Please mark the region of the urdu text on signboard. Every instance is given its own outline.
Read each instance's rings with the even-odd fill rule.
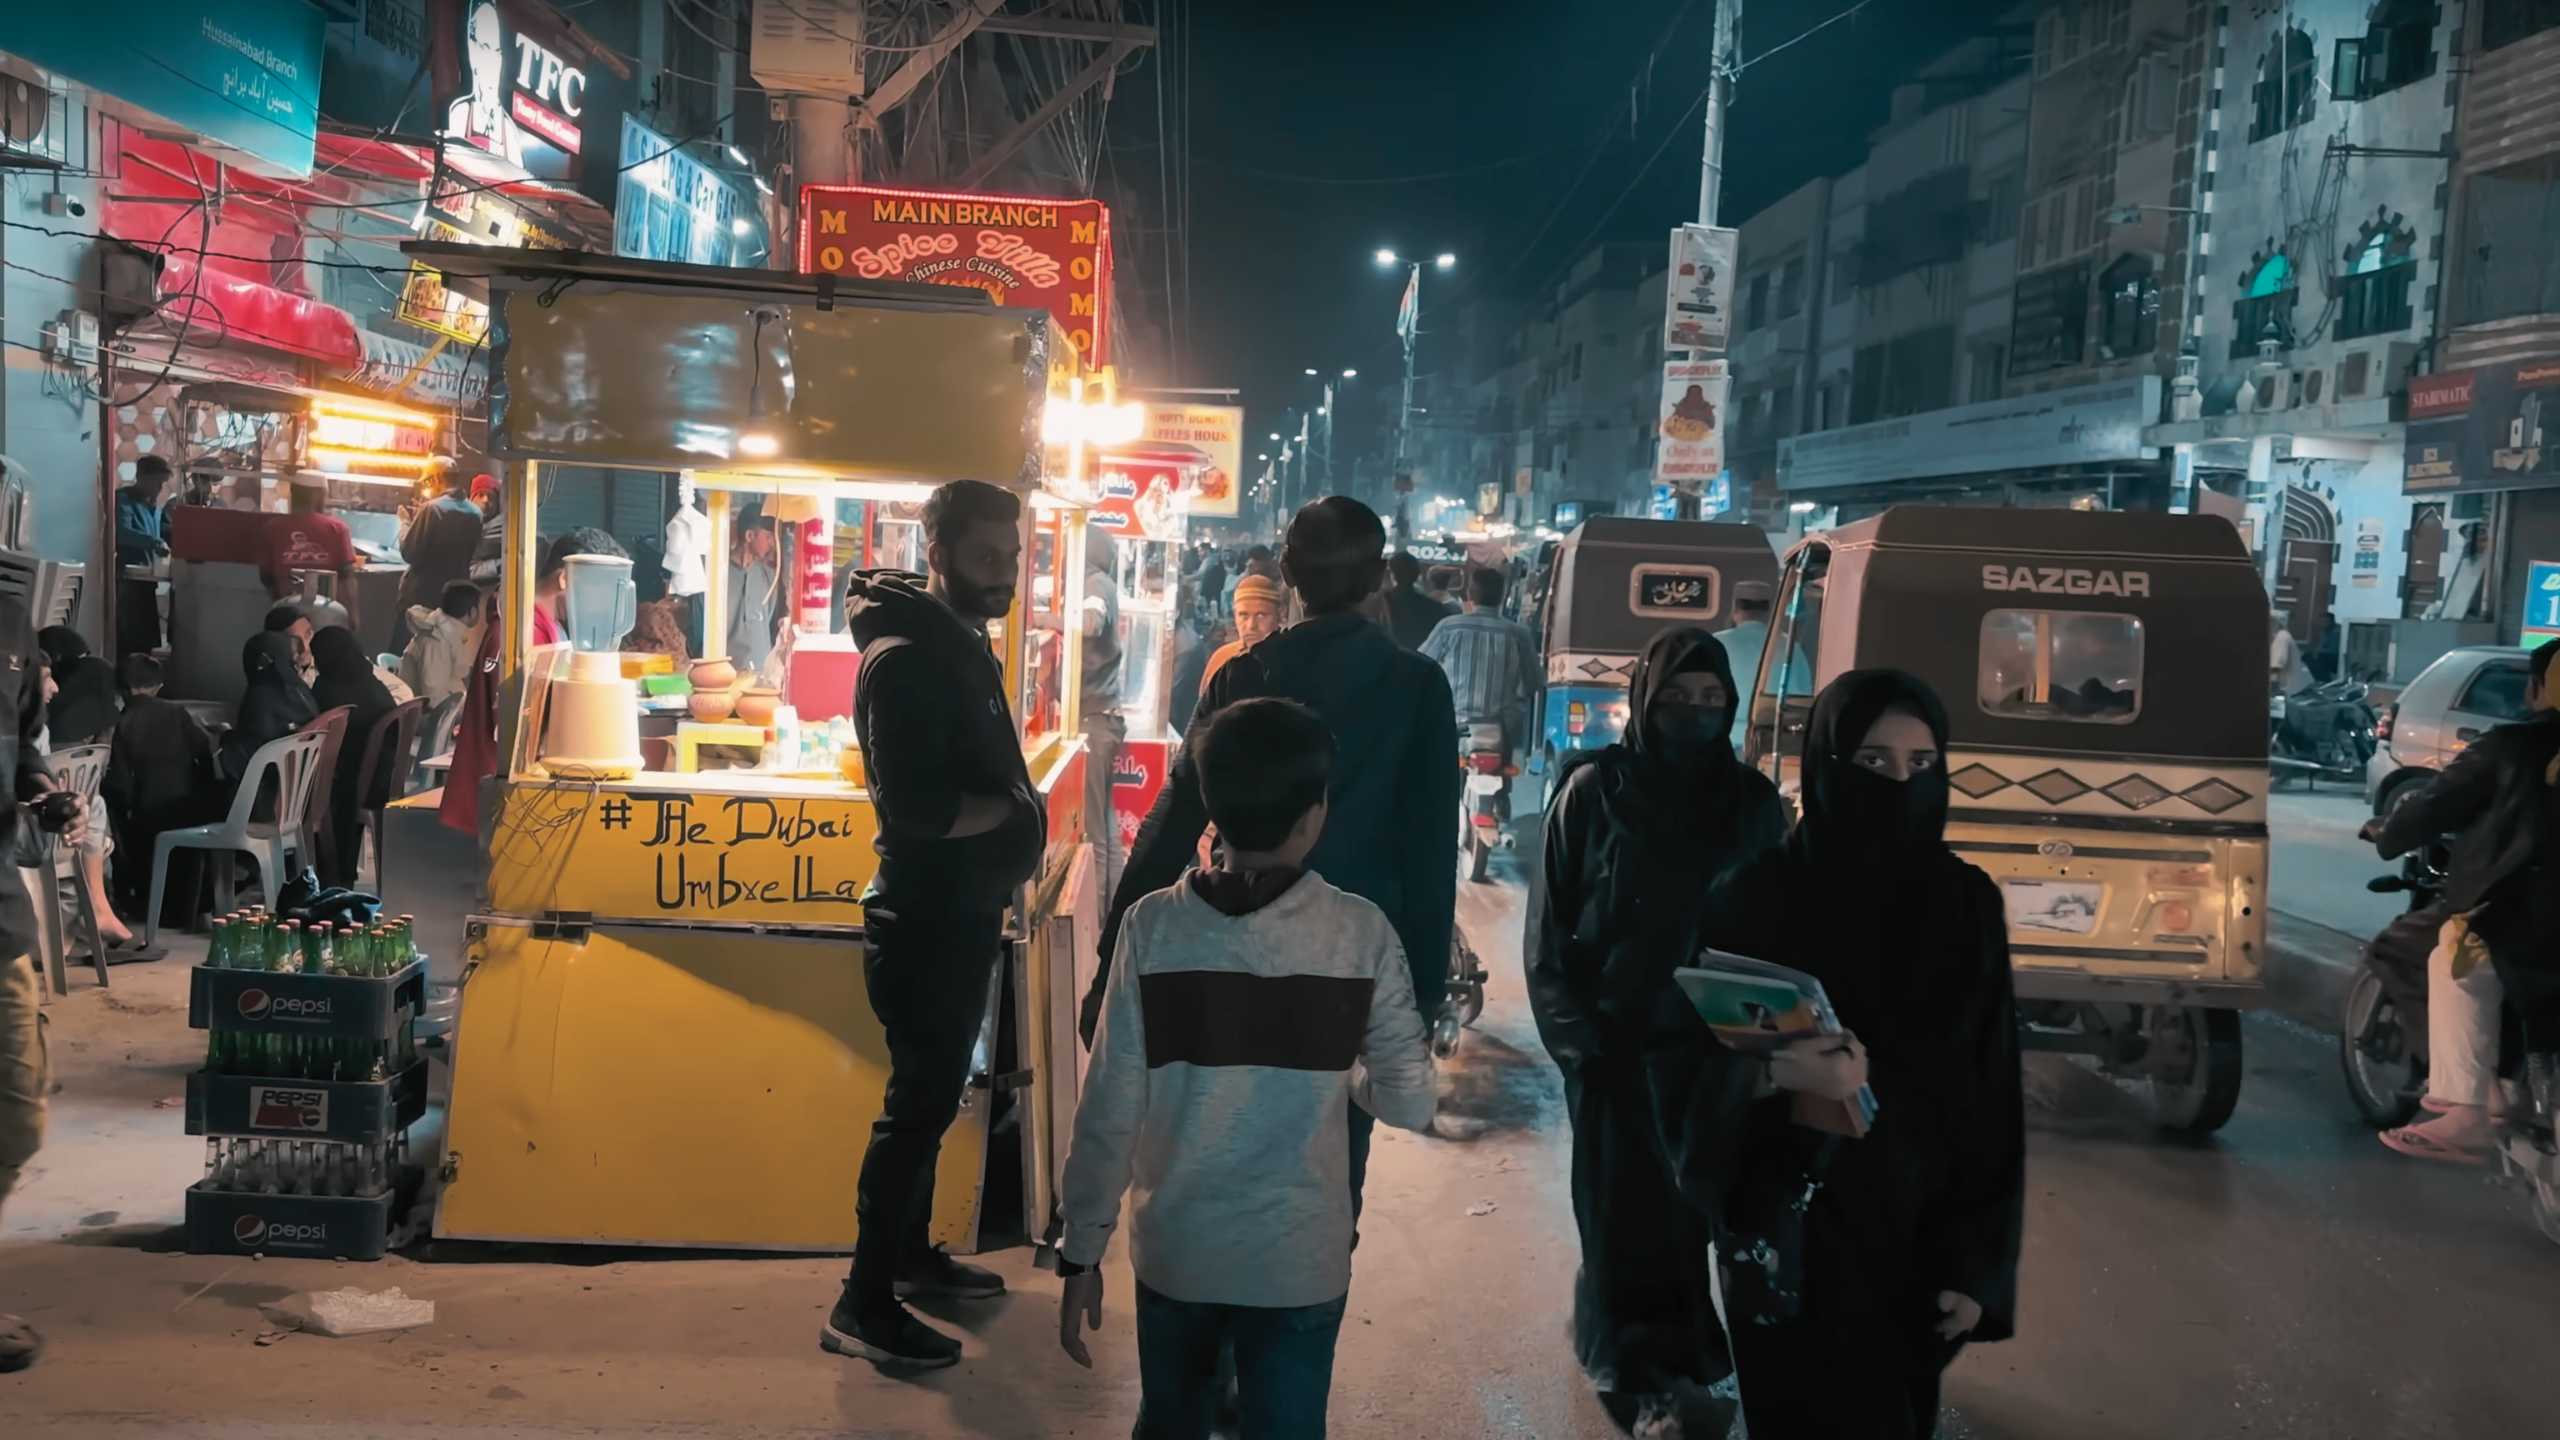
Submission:
[[[1047,310],[1086,364],[1108,363],[1109,219],[1102,202],[958,194],[863,186],[803,186],[798,258],[800,271],[872,280],[964,286],[985,291],[997,305]]]

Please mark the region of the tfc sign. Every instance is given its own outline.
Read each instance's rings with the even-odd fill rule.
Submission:
[[[859,279],[967,286],[985,291],[999,305],[1047,310],[1087,364],[1107,364],[1108,331],[1106,309],[1111,262],[1107,208],[1097,201],[1031,199],[890,189],[881,187],[808,185],[801,192],[798,269]]]

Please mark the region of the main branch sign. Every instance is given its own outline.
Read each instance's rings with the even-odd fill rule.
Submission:
[[[957,285],[984,290],[1001,306],[1046,309],[1088,364],[1107,364],[1110,249],[1107,208],[1098,201],[1041,199],[904,190],[878,187],[809,185],[801,190],[799,270],[868,280]]]

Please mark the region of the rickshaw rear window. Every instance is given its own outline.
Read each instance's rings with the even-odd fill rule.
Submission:
[[[1982,621],[1978,654],[1978,702],[1986,713],[2000,717],[2105,724],[2129,723],[2140,713],[2144,639],[2143,623],[2134,616],[2116,613],[2004,609],[1988,612]]]

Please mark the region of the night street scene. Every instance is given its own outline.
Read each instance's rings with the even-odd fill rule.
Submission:
[[[106,0],[0,5],[0,810],[0,1362],[0,1435],[208,1440],[1105,1440],[2448,1440],[2560,1433],[2545,1342],[2560,1314],[2560,544],[2560,75],[2554,0],[1409,0]]]

